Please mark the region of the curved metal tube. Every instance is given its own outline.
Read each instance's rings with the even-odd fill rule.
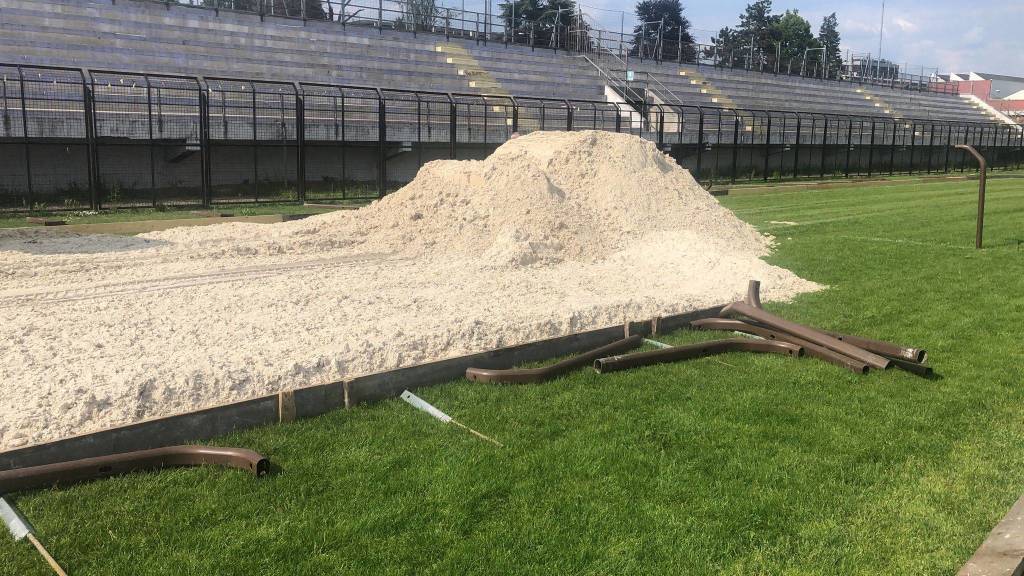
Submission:
[[[827,330],[820,330],[825,334],[872,352],[896,360],[904,360],[914,363],[920,364],[926,361],[928,353],[924,349],[900,346],[889,342],[860,337]],[[758,308],[762,308],[759,293],[760,282],[756,280],[749,280],[745,303]]]
[[[10,493],[44,487],[76,483],[139,471],[159,470],[165,468],[216,465],[248,471],[257,477],[269,472],[269,461],[261,455],[248,449],[184,445],[130,452],[100,457],[95,457],[0,472],[0,494]]]
[[[839,340],[844,341],[874,353],[894,359],[902,360],[917,364],[921,364],[927,360],[927,351],[923,349],[910,347],[906,347],[884,341],[875,340],[857,336],[849,335],[832,331],[824,330],[822,332]]]
[[[892,363],[889,359],[840,340],[814,329],[779,317],[765,311],[742,302],[736,302],[723,308],[721,315],[726,316],[740,315],[754,320],[780,331],[785,332],[850,357],[864,362],[874,369],[887,369]]]
[[[803,347],[788,342],[734,338],[672,347],[670,348],[602,358],[595,360],[593,366],[596,373],[605,373],[637,367],[702,357],[736,351],[743,351],[775,353],[798,357],[803,354]]]
[[[595,360],[618,352],[638,348],[642,343],[643,337],[639,335],[634,335],[548,366],[539,368],[509,369],[499,369],[467,368],[466,373],[466,378],[473,381],[511,383],[525,383],[538,382],[550,379],[576,368],[589,365]]]
[[[692,321],[691,326],[706,330],[717,330],[741,332],[758,336],[769,340],[786,341],[803,347],[807,355],[842,367],[859,374],[866,374],[870,367],[865,363],[792,335],[766,327],[747,323],[739,320],[718,318],[709,318]]]

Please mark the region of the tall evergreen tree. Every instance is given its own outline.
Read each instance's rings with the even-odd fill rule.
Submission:
[[[753,59],[750,63],[750,67],[756,67],[759,62],[763,61],[763,55],[775,53],[778,36],[776,25],[781,17],[772,14],[772,0],[756,0],[745,8],[744,13],[740,15],[740,23],[736,30],[736,34],[749,54],[753,53]]]
[[[518,42],[529,42],[528,35],[532,32],[535,44],[539,46],[552,46],[557,38],[559,47],[566,47],[570,44],[569,32],[576,10],[575,0],[513,0],[499,4],[502,19],[509,30],[515,30]],[[558,30],[557,36],[555,32],[556,26]]]
[[[825,48],[829,74],[830,77],[835,78],[841,73],[843,62],[840,46],[841,41],[836,13],[833,13],[823,19],[817,38],[820,45]]]
[[[656,45],[657,39],[654,35],[660,30],[661,37],[663,44],[663,54],[665,58],[676,59],[679,55],[679,50],[682,49],[684,61],[692,61],[695,53],[693,45],[694,39],[690,31],[691,23],[683,14],[684,8],[679,0],[640,0],[635,7],[637,22],[642,23],[634,28],[634,53],[639,45],[650,47]],[[660,26],[643,26],[644,23],[656,23],[661,23]]]

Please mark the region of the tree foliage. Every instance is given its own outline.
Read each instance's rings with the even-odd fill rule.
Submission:
[[[818,42],[825,49],[828,65],[829,75],[834,78],[841,72],[843,63],[841,49],[841,39],[838,27],[838,20],[835,12],[823,19],[818,35]]]
[[[633,46],[633,54],[637,53],[641,47],[645,47],[645,54],[658,45],[658,40],[655,36],[659,31],[663,43],[662,52],[665,58],[677,58],[681,46],[683,50],[683,58],[688,61],[693,60],[694,48],[694,39],[690,31],[691,23],[683,14],[684,8],[679,0],[640,0],[635,7],[635,14],[638,24],[634,29]]]
[[[777,51],[781,65],[780,69],[794,62],[798,68],[803,60],[808,49],[814,49],[819,47],[816,39],[812,33],[810,23],[799,14],[798,10],[787,10],[775,23],[775,37],[779,43]]]
[[[515,30],[518,42],[528,41],[532,32],[535,45],[554,46],[556,39],[559,47],[567,47],[569,42],[569,30],[575,20],[576,4],[574,0],[515,0],[499,4],[503,21],[507,30]],[[554,33],[557,27],[558,33]]]

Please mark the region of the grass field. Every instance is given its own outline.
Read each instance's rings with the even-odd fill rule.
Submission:
[[[506,444],[501,450],[394,400],[282,426],[239,433],[215,442],[257,449],[272,458],[276,472],[260,481],[233,471],[201,469],[128,476],[70,488],[15,495],[16,502],[60,561],[77,575],[536,574],[949,574],[955,572],[1024,490],[1024,390],[1021,385],[1024,257],[1024,181],[1000,180],[990,182],[985,250],[973,251],[976,182],[962,182],[781,192],[721,199],[739,215],[780,240],[772,261],[831,288],[786,304],[768,303],[766,308],[806,323],[927,348],[938,376],[928,381],[896,370],[857,376],[816,360],[735,354],[600,376],[585,369],[543,385],[497,386],[462,381],[420,391],[420,395],[451,415]],[[0,574],[47,575],[48,570],[29,544],[0,537]],[[680,342],[715,336],[677,331],[663,340]]]

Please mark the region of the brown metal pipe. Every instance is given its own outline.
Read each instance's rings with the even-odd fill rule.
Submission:
[[[702,357],[736,351],[745,351],[775,353],[798,357],[804,352],[800,346],[786,342],[735,338],[705,342],[631,354],[607,357],[595,360],[593,365],[595,372],[604,373],[637,367]]]
[[[839,340],[846,341],[871,352],[893,359],[898,358],[921,364],[926,360],[927,354],[923,349],[901,346],[888,342],[859,337],[826,330],[820,331]],[[759,294],[760,282],[756,280],[749,280],[747,293],[744,302],[757,308],[762,308]]]
[[[756,280],[750,280],[748,283],[748,287],[745,301],[747,304],[757,308],[762,308],[761,300],[759,295],[760,281]]]
[[[139,471],[159,470],[165,468],[216,465],[248,471],[260,477],[269,471],[269,461],[261,455],[248,449],[184,445],[130,452],[106,456],[82,459],[0,472],[0,494],[4,494],[57,485],[65,485]]]
[[[979,166],[979,186],[976,231],[976,249],[982,249],[982,244],[986,188],[987,172],[987,164],[985,158],[972,146],[964,144],[955,145],[955,148],[964,150],[973,155],[978,162]]]
[[[467,368],[465,377],[470,380],[484,382],[517,383],[525,383],[538,382],[550,379],[576,368],[590,365],[597,359],[620,352],[637,348],[642,344],[643,337],[639,335],[634,335],[545,367],[538,368],[504,369]]]
[[[789,342],[802,347],[807,355],[839,366],[858,374],[864,374],[868,372],[869,366],[863,362],[787,333],[733,319],[713,318],[694,320],[690,325],[705,330],[716,330],[740,332],[755,335],[770,340]]]
[[[891,358],[901,359],[914,363],[920,364],[926,361],[927,357],[927,352],[923,349],[910,347],[906,347],[884,341],[874,340],[858,336],[849,335],[827,330],[821,331],[835,338],[849,343],[874,353]]]
[[[733,316],[737,315],[749,318],[780,331],[785,332],[863,362],[876,369],[886,369],[893,363],[889,359],[840,340],[814,329],[782,318],[761,309],[754,307],[743,302],[736,302],[723,308],[720,316]]]

